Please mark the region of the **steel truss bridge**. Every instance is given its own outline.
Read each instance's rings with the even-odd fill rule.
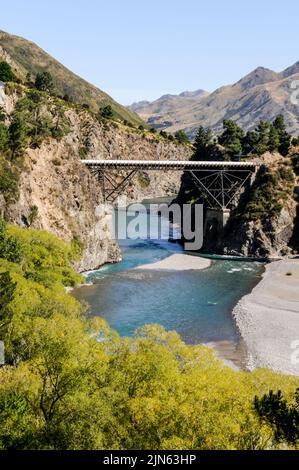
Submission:
[[[208,204],[208,207],[218,209],[228,209],[232,207],[236,198],[247,184],[250,184],[257,169],[257,164],[250,161],[243,162],[221,161],[179,161],[175,160],[171,161],[167,160],[81,160],[81,162],[89,168],[92,173],[96,175],[101,184],[105,201],[113,203],[116,199],[123,191],[138,171],[148,171],[152,170],[189,172],[195,184],[204,197]]]

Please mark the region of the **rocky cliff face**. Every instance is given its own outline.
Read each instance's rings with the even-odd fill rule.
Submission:
[[[113,159],[152,160],[188,160],[192,154],[192,147],[169,141],[157,135],[146,132],[134,130],[120,123],[100,123],[95,121],[87,112],[80,116],[76,115],[72,115],[72,126],[76,130],[75,143],[78,149],[81,158],[92,159]],[[166,196],[174,196],[179,192],[181,177],[182,173],[177,171],[141,171],[131,181],[127,187],[125,193],[130,201],[141,201],[145,198],[152,198]],[[123,176],[117,172],[111,172],[111,176],[115,178]]]
[[[37,207],[37,217],[33,224],[35,228],[50,231],[59,237],[68,241],[76,240],[84,248],[81,260],[77,262],[75,266],[78,271],[90,270],[98,267],[105,263],[118,261],[120,257],[119,251],[116,243],[109,232],[109,226],[106,221],[107,215],[100,190],[97,183],[87,169],[81,166],[75,153],[72,149],[69,142],[66,138],[63,142],[52,141],[42,144],[39,149],[31,149],[27,151],[23,169],[19,182],[19,199],[15,203],[8,206],[5,211],[5,219],[22,226],[29,226],[32,209]]]
[[[79,271],[94,269],[105,263],[118,261],[120,257],[119,249],[109,230],[109,219],[98,180],[81,162],[82,158],[131,159],[187,159],[191,155],[188,147],[163,140],[148,133],[138,132],[119,123],[109,122],[99,122],[88,112],[70,105],[65,112],[69,125],[69,132],[60,139],[48,138],[34,148],[28,148],[25,153],[19,178],[19,197],[12,201],[6,201],[0,193],[0,212],[8,221],[23,226],[31,226],[35,228],[47,230],[68,241],[75,240],[83,249],[83,256],[76,266]],[[130,200],[139,201],[146,197],[162,196],[175,193],[180,186],[180,175],[156,172],[152,175],[142,174],[135,177],[127,191]],[[2,106],[9,115],[13,110],[17,100],[13,95],[6,95],[2,86]]]
[[[216,242],[216,249],[224,254],[250,256],[271,259],[289,255],[297,250],[298,241],[296,237],[297,214],[298,206],[294,192],[296,185],[296,170],[292,159],[282,157],[278,154],[267,154],[262,157],[260,162],[262,165],[251,188],[242,194],[238,206],[232,211],[230,219],[223,233]]]
[[[218,243],[218,247],[222,246],[222,253],[232,255],[273,259],[289,255],[292,253],[291,241],[293,237],[296,217],[296,204],[294,200],[289,199],[281,211],[277,215],[270,218],[267,222],[259,221],[251,221],[244,224],[234,224],[233,230],[227,230],[223,239]]]
[[[216,216],[209,215],[209,219],[205,225],[204,242],[202,250],[209,253],[272,259],[299,252],[299,205],[298,176],[299,172],[298,157],[296,153],[283,158],[279,153],[267,153],[256,160],[260,166],[252,186],[247,186],[232,209],[227,223],[224,230]],[[206,204],[202,195],[191,179],[186,176],[183,181],[179,196],[179,203],[194,202]]]

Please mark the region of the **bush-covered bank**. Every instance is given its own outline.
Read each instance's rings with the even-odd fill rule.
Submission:
[[[282,390],[291,410],[295,390],[299,383],[297,378],[278,375],[266,370],[260,370],[250,374],[231,370],[223,365],[208,348],[201,346],[186,346],[175,332],[167,332],[158,325],[146,326],[137,331],[133,338],[120,338],[101,318],[88,320],[82,306],[63,289],[81,280],[72,270],[69,263],[74,255],[71,246],[46,233],[12,227],[1,223],[0,240],[0,333],[6,349],[6,364],[0,370],[0,448],[5,449],[261,449],[296,445],[287,437],[277,433],[276,424],[264,413],[266,400],[254,403],[255,396],[262,396],[272,390]]]

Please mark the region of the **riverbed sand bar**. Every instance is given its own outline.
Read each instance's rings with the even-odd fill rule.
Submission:
[[[203,258],[199,256],[195,256],[184,254],[174,254],[162,260],[152,263],[139,266],[134,269],[145,270],[155,270],[176,271],[195,270],[199,270],[207,268],[211,265],[211,259]]]
[[[235,308],[234,313],[238,326],[247,348],[247,365],[249,370],[259,367],[267,367],[285,373],[299,375],[299,259],[288,259],[267,264],[263,278],[250,294],[242,298]]]

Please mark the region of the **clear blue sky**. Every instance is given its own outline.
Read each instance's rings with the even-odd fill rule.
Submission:
[[[143,99],[154,99],[165,93],[174,93],[201,88],[211,91],[224,84],[235,82],[249,71],[260,65],[279,71],[299,60],[298,35],[299,0],[285,0],[280,2],[273,0],[251,0],[247,2],[232,0],[185,0],[181,1],[173,0],[83,0],[4,0],[0,0],[0,29],[25,37],[35,42],[73,71],[103,89],[121,103],[126,104]]]

